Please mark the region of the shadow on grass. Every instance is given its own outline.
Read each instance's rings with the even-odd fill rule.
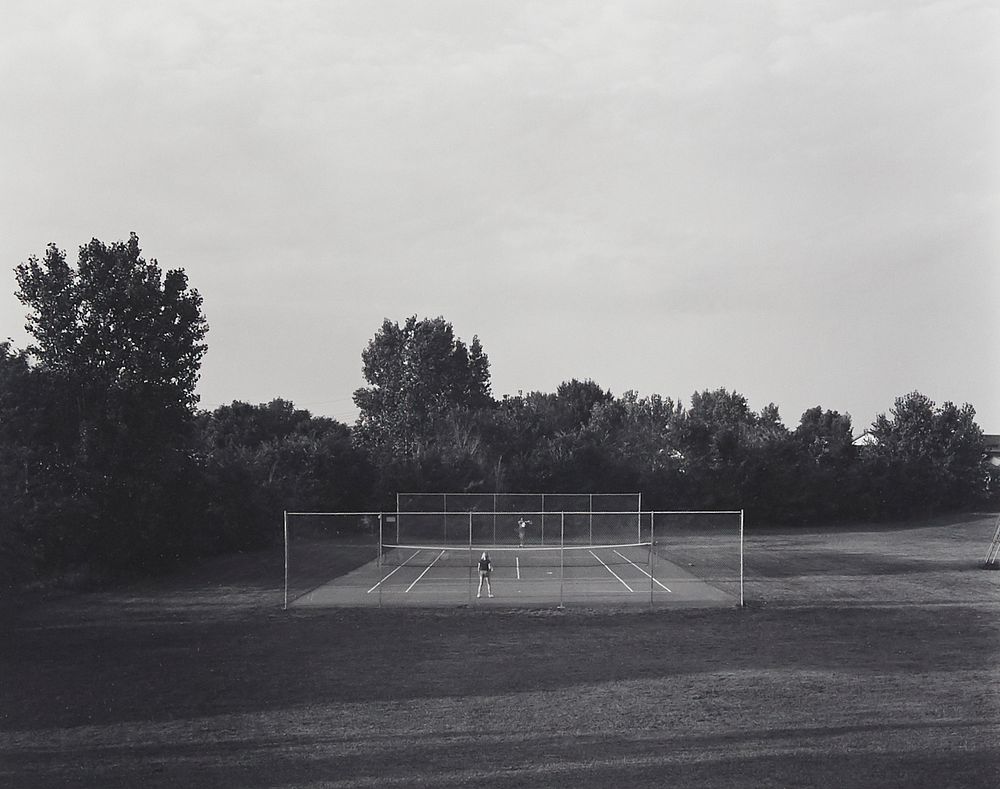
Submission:
[[[802,553],[786,551],[779,557],[770,557],[758,554],[746,562],[747,573],[755,579],[784,578],[807,576],[863,576],[867,577],[935,573],[977,572],[982,569],[982,562],[970,557],[923,559],[903,556],[897,557],[858,552],[854,553],[842,551],[833,552],[813,551]]]
[[[228,620],[61,622],[56,626],[21,620],[0,646],[0,670],[7,688],[0,730],[181,719],[230,713],[264,712],[314,704],[486,695],[497,692],[534,692],[590,683],[696,675],[705,672],[780,669],[951,671],[981,668],[996,660],[1000,631],[994,612],[962,608],[949,609],[948,614],[918,608],[894,609],[726,610],[575,614],[534,617],[521,612],[442,612],[355,609],[290,615],[253,613]]]
[[[266,736],[230,742],[59,750],[39,765],[34,759],[9,764],[26,777],[22,787],[59,785],[94,786],[116,785],[253,787],[310,785],[318,781],[337,781],[346,786],[420,786],[553,787],[664,786],[705,787],[779,786],[896,787],[993,787],[1000,778],[1000,747],[986,745],[991,732],[980,722],[946,722],[876,726],[847,726],[765,731],[735,730],[716,736],[690,736],[655,731],[641,736],[538,735],[528,738],[513,733],[477,732],[476,738],[445,733],[399,739],[376,748],[356,747],[346,752],[336,743],[315,735],[283,745]],[[890,739],[894,747],[867,750],[862,742],[868,734]],[[946,743],[954,738],[971,738],[976,744],[954,749]],[[860,744],[843,751],[845,736]]]

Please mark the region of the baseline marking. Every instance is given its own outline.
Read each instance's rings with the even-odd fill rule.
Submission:
[[[638,570],[644,575],[648,577],[653,583],[655,583],[667,592],[673,592],[644,569],[633,561],[616,550],[614,552],[619,556]]]
[[[404,566],[420,552],[419,550],[415,552],[402,563],[384,577],[365,593],[369,594],[376,589],[392,575]]]
[[[630,592],[634,592],[634,590],[619,576],[602,560],[592,550],[588,552],[613,576]]]
[[[411,584],[405,591],[404,593],[408,593],[426,574],[447,551],[442,549],[438,555]]]

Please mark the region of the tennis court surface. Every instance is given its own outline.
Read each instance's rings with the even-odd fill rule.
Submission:
[[[704,578],[696,574],[702,569],[689,562],[671,561],[647,545],[625,544],[548,549],[478,546],[474,548],[450,546],[386,546],[381,556],[289,599],[289,607],[357,606],[474,607],[689,606],[731,606],[739,604],[738,592],[726,591],[727,579]],[[490,598],[484,582],[480,597],[478,563],[483,552],[488,553],[493,566],[490,581],[494,597]]]

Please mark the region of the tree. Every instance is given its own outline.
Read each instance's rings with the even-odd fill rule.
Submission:
[[[553,398],[554,424],[555,429],[564,431],[575,430],[588,424],[595,406],[612,401],[613,397],[610,391],[606,391],[591,379],[580,381],[574,378],[559,385]]]
[[[948,401],[939,408],[925,395],[915,391],[896,399],[891,415],[879,414],[870,430],[875,442],[868,456],[868,475],[874,487],[873,498],[881,515],[898,515],[913,511],[933,512],[958,508],[972,504],[982,494],[985,472],[982,431],[975,422],[975,410],[969,403],[959,407]]]
[[[684,457],[685,479],[689,495],[698,506],[716,508],[744,507],[757,516],[775,517],[787,510],[788,489],[791,484],[787,471],[791,446],[789,433],[781,421],[777,406],[769,404],[758,414],[751,410],[745,397],[739,393],[719,389],[693,393],[691,406],[678,420],[680,450]]]
[[[58,408],[59,423],[49,434],[54,455],[73,463],[78,488],[92,498],[95,517],[88,523],[76,523],[76,560],[115,569],[141,564],[163,563],[185,550],[192,534],[179,526],[191,513],[181,511],[185,497],[178,495],[195,474],[190,448],[195,393],[207,330],[200,293],[190,288],[183,269],[162,272],[157,261],[142,258],[138,238],[133,232],[128,241],[106,244],[96,239],[81,247],[75,269],[55,245],[49,245],[42,261],[33,256],[15,269],[18,299],[30,309],[26,328],[34,341],[25,351],[35,373],[45,379]]]
[[[796,441],[811,461],[819,466],[843,466],[853,460],[855,453],[853,443],[853,429],[850,415],[824,409],[819,405],[804,412],[794,434]]]
[[[95,380],[109,392],[142,390],[155,395],[174,410],[188,413],[197,401],[194,391],[198,379],[201,360],[208,347],[202,342],[207,331],[200,293],[190,288],[183,269],[173,269],[163,275],[156,260],[143,260],[137,236],[133,233],[127,241],[107,245],[95,239],[80,248],[77,271],[68,266],[65,254],[54,245],[49,245],[43,262],[33,256],[15,269],[19,290],[16,296],[32,310],[25,328],[36,341],[26,349],[48,370],[72,379],[82,375]]]
[[[745,397],[739,393],[719,390],[696,392],[692,395],[690,408],[682,415],[680,432],[683,445],[682,451],[690,462],[706,468],[717,468],[737,461],[743,437],[758,421],[757,415],[751,410]]]
[[[636,392],[628,391],[618,398],[597,405],[593,410],[588,426],[598,444],[604,447],[609,456],[608,466],[615,469],[612,477],[622,490],[642,490],[646,502],[664,508],[675,508],[684,504],[684,457],[679,448],[678,426],[683,410],[680,404],[656,394],[640,398]]]
[[[413,315],[402,326],[387,319],[362,353],[363,375],[370,386],[356,390],[354,400],[360,411],[355,430],[359,440],[386,460],[403,461],[413,460],[428,450],[434,440],[436,425],[450,410],[457,408],[476,409],[492,405],[488,359],[476,336],[469,347],[455,336],[452,325],[441,317],[419,320]]]
[[[280,397],[266,404],[254,405],[240,401],[234,401],[229,405],[220,406],[210,413],[200,415],[200,425],[204,439],[214,448],[237,446],[255,449],[265,443],[280,441],[292,435],[314,432],[325,421],[313,417],[308,410],[295,408],[293,403]]]
[[[62,422],[61,409],[48,381],[30,366],[25,351],[14,351],[8,341],[0,344],[0,584],[25,581],[57,562],[67,541],[65,531],[67,522],[78,522],[88,519],[89,500],[76,484],[75,465],[53,442]]]
[[[347,511],[364,509],[372,478],[366,456],[353,446],[348,427],[333,419],[312,416],[308,410],[296,409],[290,401],[278,399],[259,406],[237,401],[198,416],[202,444],[201,451],[207,480],[208,504],[206,509],[215,550],[242,549],[269,545],[279,536],[275,526],[284,510],[315,511]]]
[[[850,514],[856,503],[855,476],[853,472],[857,456],[853,441],[851,416],[817,406],[804,412],[792,437],[796,451],[795,464],[798,483],[795,490],[789,491],[792,506],[806,519],[821,520]]]

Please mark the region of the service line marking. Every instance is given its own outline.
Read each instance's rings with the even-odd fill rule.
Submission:
[[[416,585],[446,552],[446,550],[441,550],[438,555],[411,584],[404,592],[407,593]]]
[[[630,559],[619,552],[616,549],[614,552],[642,573],[648,577],[651,581],[659,586],[667,592],[672,593],[671,590],[659,581],[639,565],[634,562]]]
[[[630,592],[634,592],[634,590],[619,576],[602,560],[591,549],[590,554],[613,576]]]
[[[520,572],[519,562],[519,558],[516,554],[515,557],[516,577],[519,581],[521,577]]]
[[[380,586],[392,575],[399,570],[420,553],[421,551],[417,550],[403,562],[385,576],[365,593],[369,594]]]

